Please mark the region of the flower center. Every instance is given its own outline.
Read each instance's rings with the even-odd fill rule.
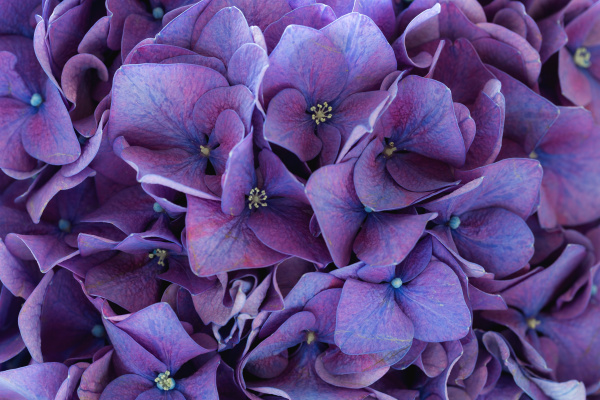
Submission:
[[[389,142],[384,150],[382,154],[383,154],[385,158],[390,158],[397,150],[397,149],[394,144],[394,142]]]
[[[531,329],[535,330],[541,323],[542,322],[538,320],[533,317],[526,319],[527,326]]]
[[[367,206],[366,207],[365,205],[364,210],[366,213],[370,213],[373,212],[373,209]]]
[[[200,149],[200,151],[203,156],[205,157],[209,157],[210,155],[211,149],[208,147],[202,146],[201,144]]]
[[[591,53],[584,47],[579,47],[576,51],[573,58],[576,65],[583,68],[589,68],[591,65]]]
[[[313,112],[312,116],[312,120],[318,125],[324,122],[328,119],[332,118],[332,113],[331,115],[332,108],[326,101],[322,104],[317,104],[317,106],[312,106],[309,111]]]
[[[306,343],[310,345],[311,344],[316,340],[316,336],[314,332],[308,330],[306,338]]]
[[[106,332],[104,328],[101,324],[98,324],[94,325],[91,331],[92,335],[97,338],[101,338],[105,336]]]
[[[34,107],[38,107],[43,103],[43,99],[41,95],[37,93],[36,93],[32,95],[30,101],[30,105]]]
[[[592,285],[591,292],[591,296],[596,296],[596,295],[598,292],[598,286],[596,285]]]
[[[460,218],[457,216],[452,216],[449,221],[448,224],[450,228],[454,230],[458,228],[460,226],[461,222]]]
[[[165,266],[165,260],[167,257],[167,251],[165,250],[160,249],[156,249],[151,253],[147,256],[151,259],[158,257],[158,265],[163,266]]]
[[[537,159],[538,158],[538,154],[534,151],[533,151],[529,154],[529,158],[533,159]]]
[[[157,378],[156,377],[154,381],[155,381],[158,388],[164,391],[168,391],[174,389],[175,385],[175,383],[174,379],[169,376],[171,372],[167,370],[163,373],[159,374]]]
[[[66,233],[70,233],[71,231],[71,226],[72,228],[70,221],[69,221],[65,219],[60,219],[58,223],[58,226],[61,231]]]
[[[399,278],[394,278],[391,282],[392,288],[393,286],[396,290],[397,289],[401,287],[403,283],[401,279]]]
[[[249,209],[252,209],[253,206],[257,209],[261,206],[265,207],[267,204],[265,201],[267,200],[267,196],[264,190],[261,190],[257,187],[250,191],[250,193],[248,197],[249,205]]]
[[[164,15],[164,9],[161,7],[157,7],[153,9],[152,12],[153,17],[157,20],[162,19]]]
[[[156,201],[153,205],[153,211],[157,213],[161,213],[165,211],[164,210],[162,206],[157,202]]]

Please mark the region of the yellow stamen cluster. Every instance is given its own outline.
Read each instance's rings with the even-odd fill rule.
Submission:
[[[535,330],[541,323],[542,322],[538,320],[533,317],[529,318],[528,318],[526,322],[528,327]]]
[[[311,344],[315,341],[316,337],[315,333],[311,331],[308,331],[306,337],[306,343],[310,345]]]
[[[249,209],[252,209],[253,206],[258,209],[261,206],[265,207],[267,206],[266,199],[267,201],[267,196],[264,190],[261,190],[257,187],[250,191],[250,193],[248,197],[249,205]]]
[[[175,385],[175,383],[174,379],[170,377],[170,370],[169,372],[168,370],[163,373],[159,374],[157,378],[156,377],[154,381],[155,381],[158,388],[162,390],[167,391],[174,389]]]
[[[167,251],[165,250],[159,249],[155,249],[155,250],[147,256],[151,259],[155,258],[153,257],[158,257],[158,265],[163,266],[165,266],[165,260],[167,257]]]
[[[576,65],[583,68],[589,68],[591,65],[591,53],[584,47],[579,47],[576,51],[573,58]]]
[[[394,142],[389,142],[383,152],[384,157],[389,158],[397,151],[397,149],[394,144]]]
[[[533,159],[537,159],[538,158],[538,154],[534,151],[533,151],[529,154],[529,158]]]
[[[317,104],[317,106],[312,106],[310,109],[311,112],[313,112],[312,119],[317,125],[324,122],[328,119],[332,118],[332,113],[331,115],[332,108],[326,101],[322,104]]]
[[[203,156],[205,157],[209,157],[210,155],[211,150],[210,147],[201,145],[200,147],[200,151]]]

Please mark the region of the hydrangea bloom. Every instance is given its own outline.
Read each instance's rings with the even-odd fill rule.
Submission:
[[[222,399],[490,400],[495,399],[575,400],[600,399],[600,188],[599,5],[597,0],[214,0],[0,0],[0,398],[9,400]]]

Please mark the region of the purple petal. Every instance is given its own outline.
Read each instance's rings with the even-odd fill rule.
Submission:
[[[217,12],[204,28],[193,49],[194,50],[207,55],[217,57],[227,66],[235,51],[245,44],[254,42],[244,15],[237,7],[227,7]]]
[[[220,203],[188,196],[188,213],[186,219],[186,230],[190,263],[195,273],[200,276],[206,276],[230,270],[265,267],[282,260],[286,257],[264,245],[247,226],[244,217],[233,217],[222,213]]]
[[[488,271],[493,273],[499,277],[504,277],[509,275],[525,266],[534,253],[534,237],[527,225],[521,218],[509,211],[498,208],[488,208],[469,212],[460,215],[460,226],[452,232],[452,235],[460,254],[469,260],[478,263]]]
[[[167,365],[169,371],[174,374],[184,363],[193,358],[208,351],[196,343],[186,332],[171,307],[165,303],[157,303],[140,311],[117,323],[118,328],[126,332],[140,344]]]
[[[408,351],[413,337],[413,325],[410,320],[396,303],[394,296],[394,288],[389,284],[374,284],[348,279],[344,285],[336,317],[335,343],[344,353],[353,355],[374,353],[386,351]]]
[[[347,265],[350,259],[353,243],[356,235],[367,214],[356,194],[353,182],[353,170],[355,162],[346,162],[346,163],[328,166],[322,168],[313,173],[306,186],[306,192],[315,212],[325,240],[335,263],[339,267]]]
[[[447,266],[441,262],[433,261],[420,275],[398,290],[396,296],[399,306],[412,322],[414,326],[414,335],[416,339],[429,342],[440,342],[460,339],[468,333],[471,325],[471,314],[465,303],[460,283],[454,272]]]
[[[60,386],[67,376],[68,368],[64,365],[60,363],[45,363],[41,364],[34,364],[24,367],[4,371],[0,372],[0,396],[7,399],[21,399],[26,398],[45,400],[54,400]]]
[[[382,266],[400,263],[418,241],[425,229],[427,222],[435,216],[434,214],[412,215],[381,213],[371,212],[367,217],[354,243],[353,249],[359,259],[372,266]]]
[[[285,30],[280,42],[269,57],[270,66],[267,70],[263,83],[263,91],[266,104],[280,91],[290,87],[298,89],[305,97],[307,101],[316,103],[325,101],[330,102],[338,97],[346,84],[348,73],[348,65],[338,47],[324,34],[311,28],[295,25]]]
[[[135,400],[146,391],[151,389],[156,386],[148,379],[137,375],[127,374],[119,377],[114,380],[105,388],[100,397],[99,400],[107,400],[115,398],[126,400]]]
[[[303,94],[299,91],[292,88],[288,88],[277,93],[270,103],[267,112],[267,116],[264,128],[264,134],[266,139],[289,150],[298,156],[301,161],[307,161],[316,157],[321,150],[322,144],[315,134],[315,124],[307,113],[309,107]]]
[[[321,30],[331,41],[333,45],[341,50],[349,68],[347,75],[347,83],[342,93],[342,98],[354,93],[377,89],[386,76],[397,69],[397,65],[393,51],[382,32],[368,16],[357,13],[351,13],[338,19]],[[326,68],[324,64],[322,68]]]

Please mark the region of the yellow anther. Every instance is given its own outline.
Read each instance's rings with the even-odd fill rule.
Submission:
[[[316,336],[314,332],[308,330],[306,338],[306,343],[310,345],[311,344],[316,340]]]
[[[267,200],[267,196],[264,190],[261,190],[257,187],[250,191],[250,193],[248,197],[249,205],[249,209],[252,209],[252,207],[258,208],[261,206],[265,207],[267,204],[265,201]]]
[[[317,106],[312,106],[310,109],[311,112],[313,112],[312,119],[317,125],[324,122],[328,119],[332,118],[332,113],[331,115],[332,108],[326,101],[322,104],[317,104]]]
[[[384,157],[389,158],[397,151],[397,149],[394,144],[394,142],[389,142],[383,152]]]
[[[202,145],[200,147],[200,151],[203,156],[205,157],[209,157],[210,155],[211,150],[210,147],[206,147]]]
[[[167,257],[167,251],[165,250],[160,249],[156,249],[151,253],[147,256],[151,259],[155,258],[153,257],[158,257],[158,265],[163,266],[165,266],[165,260]]]
[[[538,158],[538,154],[534,151],[533,151],[529,154],[529,158],[533,159],[537,159]]]
[[[535,330],[541,323],[542,322],[538,320],[533,317],[529,318],[528,318],[526,322],[528,327],[531,329]]]
[[[573,58],[576,65],[583,68],[589,68],[591,65],[591,53],[584,47],[580,47],[578,48],[577,48]]]
[[[158,388],[162,390],[167,391],[171,390],[175,388],[175,383],[174,379],[169,376],[170,375],[170,371],[166,370],[164,373],[160,373],[157,378],[156,377],[154,381],[155,381]]]

